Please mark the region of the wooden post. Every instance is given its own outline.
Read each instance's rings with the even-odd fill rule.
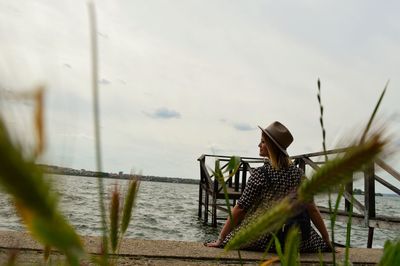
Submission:
[[[213,195],[212,196],[212,225],[213,227],[217,227],[217,200],[216,198],[217,192],[214,191]]]
[[[232,178],[231,176],[228,180],[228,187],[231,188],[232,188]],[[231,171],[228,173],[231,174]]]
[[[206,191],[205,196],[205,200],[204,215],[204,223],[206,226],[208,222],[208,218],[209,204],[209,193],[210,192]]]
[[[234,189],[235,192],[239,191],[239,186],[240,170],[240,166],[239,169],[235,174]]]
[[[203,169],[202,164],[204,163],[205,159],[205,157],[199,161],[200,165],[200,175],[199,190],[199,194],[198,211],[198,216],[201,220],[202,214],[203,196],[203,185],[205,182],[204,172]]]
[[[217,196],[219,192],[220,187],[222,187],[222,185],[219,185],[218,179],[214,177],[214,184],[212,192],[212,209],[211,211],[212,215],[212,219],[211,223],[213,227],[216,227],[217,225]]]
[[[375,173],[374,168],[374,164],[370,164],[364,171],[364,184],[365,192],[364,196],[365,200],[365,221],[366,225],[369,229],[368,236],[367,248],[371,248],[372,246],[374,229],[373,227],[369,227],[369,221],[371,218],[375,218],[376,214],[375,205],[375,181],[374,177]]]
[[[202,181],[200,181],[199,188],[199,196],[198,211],[198,216],[201,220],[202,216],[202,207],[203,203],[202,199],[203,201]]]
[[[347,185],[346,183],[345,189],[352,197],[353,195],[353,178]],[[348,212],[350,211],[350,208],[351,202],[345,198],[345,211]]]
[[[246,185],[246,180],[248,168],[248,163],[245,163],[244,161],[243,166],[242,179],[241,186],[241,190],[242,194]]]

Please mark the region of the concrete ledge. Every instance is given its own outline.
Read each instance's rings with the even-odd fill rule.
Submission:
[[[221,264],[226,265],[235,265],[240,264],[237,251],[225,252],[220,249],[210,248],[204,247],[202,243],[192,242],[153,240],[125,239],[122,244],[118,258],[118,265],[217,265]],[[0,262],[5,262],[13,251],[17,252],[17,260],[18,264],[30,264],[43,262],[43,246],[31,238],[27,233],[7,231],[0,231]],[[374,249],[352,248],[350,251],[350,261],[355,265],[376,265],[383,253],[383,249]],[[263,254],[259,252],[241,251],[241,255],[245,265],[258,265]],[[99,254],[100,238],[85,236],[82,239],[88,252],[92,254]],[[319,265],[320,260],[318,254],[301,254],[301,265]],[[56,251],[52,251],[51,261],[64,261],[63,255]],[[329,253],[322,253],[323,261],[327,264],[332,263],[332,255]],[[336,256],[338,261],[344,260],[344,249],[339,248]],[[267,259],[276,256],[275,254],[268,254]]]

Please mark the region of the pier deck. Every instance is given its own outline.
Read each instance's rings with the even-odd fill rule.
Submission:
[[[121,247],[117,265],[226,265],[240,265],[236,250],[225,253],[220,249],[204,247],[202,243],[191,242],[152,240],[125,239]],[[28,234],[20,232],[0,231],[0,264],[4,264],[7,260],[9,254],[15,250],[17,255],[17,265],[26,265],[39,264],[43,263],[43,247],[31,238]],[[383,253],[383,249],[375,249],[353,248],[350,251],[350,261],[355,265],[376,265]],[[263,254],[259,252],[242,251],[241,254],[244,265],[258,265]],[[99,254],[99,248],[101,240],[99,237],[82,237],[87,251],[93,254]],[[318,254],[301,254],[301,265],[320,265]],[[52,251],[50,258],[52,262],[63,262],[65,258],[61,254],[56,251]],[[323,259],[327,266],[332,261],[332,257],[331,253],[323,253]],[[338,248],[337,258],[338,262],[344,258],[344,249]],[[275,254],[269,254],[266,258],[271,258]]]

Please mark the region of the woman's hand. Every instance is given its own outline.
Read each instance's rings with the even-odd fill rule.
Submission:
[[[218,248],[222,243],[222,239],[220,238],[212,242],[204,244],[206,245],[204,246]]]

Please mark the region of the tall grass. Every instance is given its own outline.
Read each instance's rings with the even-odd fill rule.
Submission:
[[[44,245],[44,258],[47,262],[52,246],[65,253],[69,265],[79,265],[82,258],[87,258],[88,256],[84,249],[80,238],[74,229],[58,210],[58,199],[51,184],[44,179],[44,173],[35,164],[35,159],[44,149],[44,125],[43,88],[40,88],[26,95],[31,95],[37,105],[34,111],[34,122],[37,144],[34,150],[33,157],[25,158],[20,146],[11,139],[4,121],[0,114],[0,184],[11,197],[17,211],[31,234]],[[110,206],[110,230],[111,248],[115,254],[117,247],[121,245],[122,239],[128,227],[132,217],[132,212],[139,185],[138,181],[132,179],[123,195],[117,190],[113,191]],[[93,3],[89,2],[88,6],[91,29],[92,59],[93,105],[95,134],[96,160],[97,172],[101,172],[102,167],[99,122],[99,111],[97,82],[98,78],[96,17]],[[110,265],[108,254],[109,243],[107,234],[108,228],[106,220],[104,200],[104,187],[102,178],[98,177],[99,196],[102,230],[103,234],[101,247],[103,254],[100,259],[93,259],[94,262],[100,265]],[[123,208],[121,206],[121,198],[125,198]],[[8,261],[13,264],[14,256]]]
[[[339,188],[337,197],[334,209],[332,207],[332,202],[331,189],[332,188],[328,189],[328,204],[330,215],[330,224],[331,232],[332,246],[334,245],[335,241],[335,235],[334,226],[335,228],[336,215],[339,205],[344,189],[343,185],[339,185]],[[328,157],[326,151],[327,151],[326,146],[326,131],[324,125],[324,109],[322,104],[321,89],[321,83],[319,78],[317,82],[318,92],[317,97],[320,109],[320,118],[319,118],[322,134],[322,146],[324,154],[325,159],[325,163],[328,162]],[[336,262],[336,253],[334,248],[332,248],[332,257],[333,263],[335,266]]]
[[[58,208],[58,198],[52,185],[45,180],[43,171],[36,166],[34,158],[29,157],[25,158],[19,145],[14,143],[9,134],[4,121],[0,115],[0,185],[11,197],[17,211],[23,222],[27,226],[28,232],[44,245],[44,258],[46,262],[49,258],[52,246],[65,253],[69,265],[79,265],[81,259],[89,257],[85,251],[79,236],[74,229],[60,212]],[[131,220],[139,185],[138,180],[132,179],[127,187],[126,191],[122,193],[118,190],[113,191],[110,203],[110,230],[109,234],[110,242],[113,253],[116,253]],[[107,254],[101,260],[93,260],[100,265],[110,265]],[[43,123],[36,123],[35,128],[43,127]],[[108,247],[101,246],[103,251],[108,250]],[[42,121],[42,119],[35,118],[35,121]],[[43,101],[37,101],[40,106]],[[14,260],[11,257],[10,263]],[[42,116],[44,112],[39,112]]]
[[[14,203],[16,210],[32,235],[46,246],[52,246],[57,248],[66,254],[68,261],[71,265],[79,265],[79,260],[84,254],[83,247],[79,237],[73,228],[58,210],[58,197],[52,192],[53,188],[49,183],[45,181],[43,173],[35,164],[34,159],[27,159],[23,157],[22,152],[12,141],[9,135],[4,122],[0,116],[0,159],[2,163],[0,165],[0,184],[6,192],[10,194]],[[37,124],[38,127],[42,126]]]
[[[244,245],[253,241],[261,235],[268,233],[272,234],[279,229],[284,224],[286,220],[296,215],[300,205],[312,201],[315,195],[328,192],[329,197],[332,187],[338,189],[338,196],[336,199],[334,208],[332,208],[330,197],[329,199],[331,224],[332,244],[334,243],[334,228],[338,209],[340,201],[344,192],[344,185],[353,180],[353,173],[362,169],[366,166],[374,162],[387,148],[389,141],[384,135],[384,129],[377,130],[367,135],[387,87],[386,85],[381,95],[369,120],[366,128],[361,134],[360,141],[352,143],[345,153],[329,161],[326,152],[326,132],[324,127],[323,112],[323,107],[321,97],[321,83],[318,79],[318,100],[320,108],[320,119],[323,141],[323,146],[325,158],[325,164],[311,176],[311,178],[303,181],[297,191],[298,198],[294,201],[288,197],[281,200],[274,206],[256,218],[246,227],[237,232],[231,240],[225,247],[226,250],[239,249]],[[353,200],[351,200],[351,205],[347,224],[345,264],[349,266],[349,253]],[[280,249],[280,243],[275,240],[275,243],[280,260],[283,265],[296,265],[298,260],[288,260]],[[296,245],[296,239],[288,240],[289,249],[291,254],[298,254],[293,249]],[[332,249],[332,263],[336,266],[336,260],[335,249]],[[272,261],[267,261],[262,265],[268,265]],[[391,247],[396,245],[387,244]]]
[[[334,209],[332,209],[331,196],[331,192],[329,189],[328,196],[328,201],[330,213],[331,231],[332,244],[334,245],[335,241],[335,230],[334,230],[338,208],[344,192],[345,187],[342,183],[337,187],[338,193],[335,204]],[[329,161],[326,152],[326,131],[324,127],[323,111],[324,109],[322,104],[321,93],[321,84],[319,78],[317,83],[318,91],[317,97],[320,108],[320,122],[322,134],[322,145],[325,157],[325,162]],[[386,91],[389,81],[388,81],[385,86],[371,115],[368,121],[367,125],[360,138],[359,144],[363,143],[370,129],[376,114],[378,110]],[[351,228],[353,205],[353,195],[351,195],[350,209],[348,215],[346,238],[345,260],[344,261],[345,265],[349,265],[349,253],[351,233]],[[333,263],[335,266],[336,262],[336,254],[335,249],[332,250]]]
[[[232,227],[236,224],[233,217],[231,210],[231,206],[230,204],[229,197],[226,185],[225,180],[231,178],[235,175],[238,170],[240,166],[240,157],[234,156],[232,156],[226,168],[222,172],[220,165],[220,161],[218,160],[215,161],[215,169],[213,173],[217,182],[222,186],[224,194],[225,202],[227,209],[229,218],[231,222]],[[237,250],[238,255],[240,262],[241,265],[243,265],[241,254],[240,250]],[[229,173],[227,177],[223,177],[225,173]]]
[[[90,30],[91,44],[92,82],[93,104],[93,111],[94,117],[93,121],[94,123],[95,141],[96,167],[98,173],[102,172],[102,158],[101,147],[100,130],[99,123],[100,119],[99,104],[98,81],[98,58],[97,35],[97,28],[96,15],[95,8],[93,2],[89,1],[88,4],[88,10]],[[102,177],[98,175],[98,184],[99,202],[101,221],[103,237],[102,238],[102,247],[104,250],[104,256],[107,257],[108,251],[107,226],[105,210],[104,197],[104,187]]]
[[[254,240],[260,235],[268,233],[272,233],[282,227],[286,220],[296,215],[300,209],[299,206],[312,200],[313,196],[325,192],[334,186],[348,182],[352,179],[352,173],[358,170],[373,160],[383,152],[387,144],[387,140],[383,138],[381,134],[377,132],[367,139],[365,143],[354,147],[350,149],[342,156],[329,161],[317,171],[313,174],[311,178],[303,181],[297,191],[298,196],[296,200],[292,200],[289,196],[281,200],[266,212],[253,220],[246,228],[242,228],[231,240],[225,247],[226,250],[237,249],[245,244]]]

